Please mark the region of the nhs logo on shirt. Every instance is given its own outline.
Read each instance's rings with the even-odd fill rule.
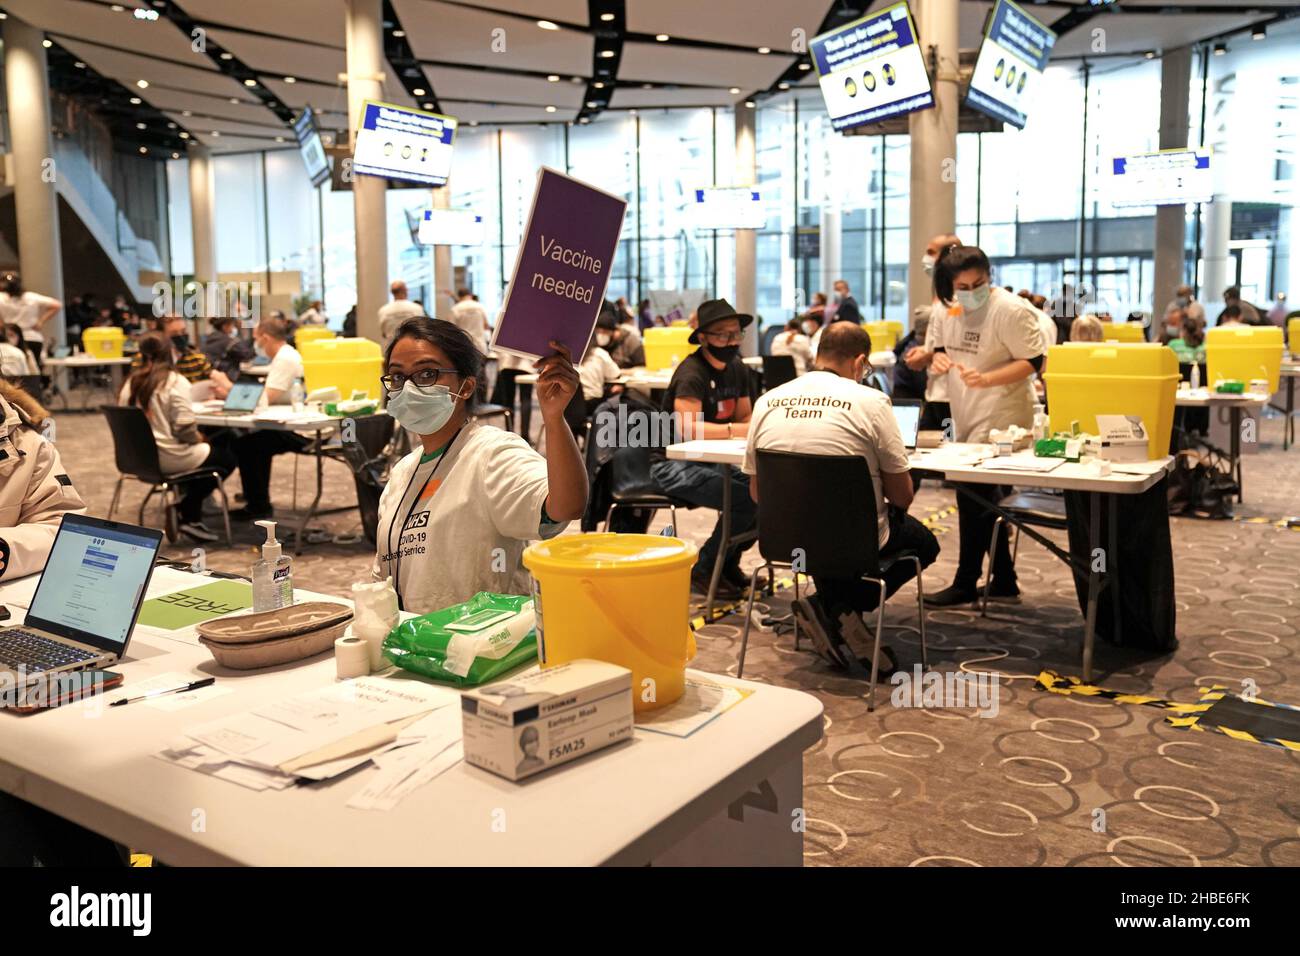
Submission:
[[[429,511],[421,511],[421,512],[410,514],[404,526],[402,531],[417,529],[426,528],[429,520]]]

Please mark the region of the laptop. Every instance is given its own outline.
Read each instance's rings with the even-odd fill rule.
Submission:
[[[909,450],[914,450],[916,446],[922,408],[920,401],[898,399],[893,401],[893,412],[905,447]]]
[[[0,628],[0,684],[23,684],[41,676],[107,666],[123,657],[140,610],[162,540],[161,531],[79,515],[64,515],[23,625]]]
[[[214,414],[223,415],[238,416],[247,415],[255,411],[265,388],[264,382],[256,381],[241,381],[233,384],[222,407]]]

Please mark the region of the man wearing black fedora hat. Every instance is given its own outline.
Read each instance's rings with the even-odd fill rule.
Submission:
[[[688,342],[702,346],[677,365],[664,398],[663,410],[674,414],[676,440],[745,438],[752,410],[749,374],[739,355],[743,329],[753,322],[753,316],[738,313],[726,300],[716,299],[703,302],[697,310],[697,325]],[[650,472],[665,494],[704,507],[721,510],[723,501],[723,476],[715,465],[667,459],[661,449],[655,450]],[[732,481],[731,508],[731,533],[736,536],[751,530],[756,522],[756,507],[748,493],[748,478],[732,467],[728,480]],[[722,516],[702,549],[692,574],[692,586],[706,593],[721,541]],[[729,550],[716,596],[726,598],[738,597],[748,582],[739,565],[739,555],[748,544]]]

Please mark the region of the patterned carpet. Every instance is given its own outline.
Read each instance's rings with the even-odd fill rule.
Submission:
[[[752,633],[744,677],[812,692],[825,704],[825,739],[805,757],[806,862],[812,865],[1300,865],[1300,753],[1169,727],[1158,709],[1036,691],[1033,678],[1044,668],[1078,676],[1082,624],[1068,572],[1050,553],[1026,539],[1016,562],[1026,602],[981,616],[973,610],[931,611],[929,618],[930,661],[941,670],[998,673],[996,715],[981,718],[973,708],[892,707],[888,683],[878,689],[876,712],[868,714],[864,683],[833,670],[808,651],[794,651],[791,633]],[[1300,512],[1300,448],[1282,452],[1280,419],[1263,422],[1261,450],[1245,462],[1246,500],[1231,523],[1173,519],[1180,647],[1175,654],[1154,657],[1097,644],[1097,683],[1118,690],[1194,703],[1200,687],[1254,680],[1263,698],[1300,705],[1300,532],[1276,527],[1275,520]],[[354,510],[314,521],[322,539],[295,560],[298,586],[343,596],[371,563],[369,546],[330,541],[358,534],[359,521]],[[99,415],[59,414],[58,445],[75,483],[96,514],[105,515],[116,478]],[[925,580],[934,591],[950,582],[956,559],[953,494],[927,481],[911,511],[920,518],[931,515],[945,549]],[[699,631],[697,668],[735,674],[742,618],[735,613]],[[908,586],[887,607],[887,639],[905,669],[920,661],[914,590]],[[259,529],[237,525],[237,549],[211,548],[204,557],[212,568],[249,573]],[[355,502],[350,473],[340,463],[326,462],[324,505],[343,506]],[[292,498],[294,458],[282,455],[275,467],[273,498],[284,507]],[[679,513],[683,536],[702,542],[715,516],[700,510]],[[314,483],[310,459],[298,458],[300,503]],[[129,486],[119,516],[133,521],[143,491]],[[781,590],[770,602],[773,615],[788,614],[791,592]],[[169,556],[191,560],[192,548],[168,547]]]

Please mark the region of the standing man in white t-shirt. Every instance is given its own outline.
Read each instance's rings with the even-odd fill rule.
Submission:
[[[757,450],[770,450],[822,455],[861,456],[866,460],[875,493],[880,554],[883,559],[906,550],[917,555],[923,566],[931,565],[941,549],[933,533],[906,512],[914,496],[908,456],[888,396],[859,382],[869,371],[870,336],[856,323],[834,322],[823,331],[814,370],[760,396],[751,419],[743,471],[750,476],[751,497],[758,501]],[[816,576],[816,594],[796,601],[796,614],[815,642],[835,648],[842,643],[869,667],[873,641],[860,615],[876,609],[880,598],[878,586],[860,579],[837,579]],[[916,574],[912,561],[898,561],[885,573],[886,599]],[[819,414],[811,418],[795,413],[815,407]],[[881,671],[886,676],[896,664],[886,648],[890,661]]]
[[[945,424],[951,420],[947,381],[944,375],[928,374],[922,415],[919,427],[926,430],[945,430]],[[937,341],[949,311],[948,305],[935,296],[930,307],[930,318],[923,345],[912,349],[902,357],[907,366],[915,371],[927,368],[933,357]],[[939,234],[930,239],[921,261],[922,267],[927,276],[933,276],[936,264],[943,251],[951,247],[962,245],[956,234]]]
[[[239,520],[252,521],[271,517],[274,513],[269,493],[273,456],[286,452],[303,450],[309,443],[308,439],[292,432],[266,429],[251,429],[237,439],[235,447],[246,506],[231,513],[231,517]],[[290,331],[288,321],[276,318],[266,318],[259,323],[253,334],[254,344],[271,358],[265,381],[264,402],[269,405],[285,405],[291,402],[294,383],[305,377],[301,355],[288,342]]]
[[[959,308],[941,327],[929,365],[931,375],[947,376],[955,441],[987,443],[990,431],[1016,425],[1031,429],[1034,397],[1031,378],[1042,367],[1046,350],[1037,309],[1024,299],[991,285],[990,264],[984,252],[975,246],[959,246],[946,249],[935,268],[935,291],[944,304]],[[951,587],[926,598],[930,606],[947,607],[974,602],[979,594],[978,583],[993,534],[995,514],[980,502],[996,503],[1011,490],[997,485],[963,484],[957,497],[960,538],[959,565]],[[990,573],[990,600],[1018,603],[1019,593],[1005,524],[1000,532]]]
[[[485,310],[474,295],[469,289],[462,288],[458,290],[458,300],[452,308],[450,315],[451,321],[466,333],[483,354],[487,353],[486,335],[489,329],[489,321]]]
[[[425,314],[422,307],[408,299],[408,288],[402,280],[396,280],[391,283],[390,290],[394,300],[379,308],[378,315],[381,339],[381,344],[385,349],[394,336],[398,327],[407,319],[421,316]]]

